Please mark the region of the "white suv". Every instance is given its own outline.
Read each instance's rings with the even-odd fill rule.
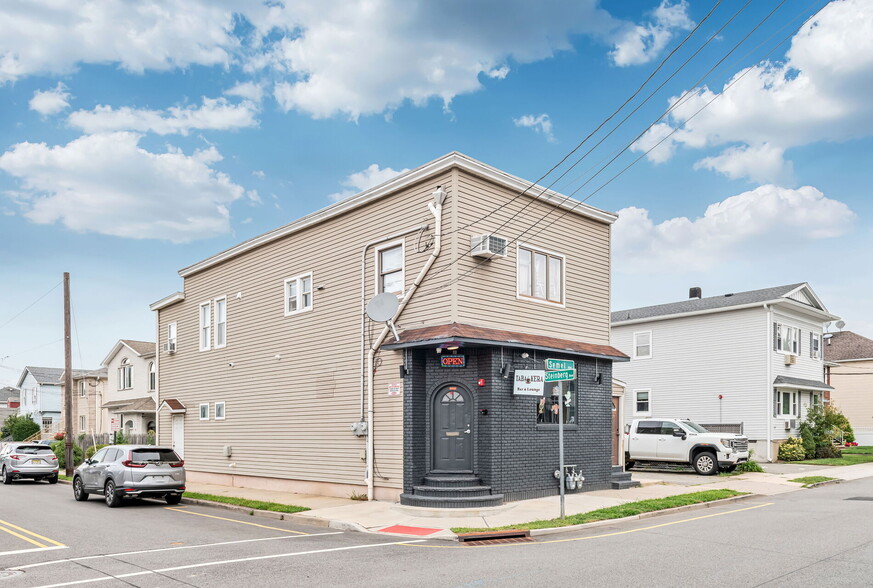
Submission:
[[[625,434],[626,465],[629,469],[637,462],[665,462],[690,464],[699,475],[714,475],[720,471],[733,471],[739,464],[749,460],[748,440],[745,436],[729,433],[714,433],[687,419],[634,419]]]

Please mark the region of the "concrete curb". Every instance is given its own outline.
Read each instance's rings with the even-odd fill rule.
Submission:
[[[807,485],[801,487],[801,489],[809,489],[816,488],[822,486],[838,484],[847,481],[842,479],[835,479],[833,480],[829,480],[815,483]]]

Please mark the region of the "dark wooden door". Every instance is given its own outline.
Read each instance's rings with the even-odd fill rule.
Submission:
[[[621,429],[619,417],[619,407],[620,397],[612,396],[612,464],[615,465],[620,465],[619,457],[619,453],[621,449]]]
[[[434,398],[433,415],[433,426],[434,470],[445,471],[472,472],[473,468],[472,457],[472,405],[470,393],[457,386],[446,386],[438,391]]]

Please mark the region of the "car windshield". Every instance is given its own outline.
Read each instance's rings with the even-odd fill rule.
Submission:
[[[683,425],[691,429],[696,432],[701,433],[708,433],[709,431],[700,425],[690,421],[680,421]]]
[[[20,454],[26,454],[30,455],[35,454],[39,454],[54,453],[51,449],[45,446],[41,445],[28,445],[26,446],[19,446],[15,448],[14,452]]]
[[[138,462],[177,462],[181,461],[177,454],[172,449],[154,448],[150,448],[146,449],[137,449],[131,450],[131,461]]]

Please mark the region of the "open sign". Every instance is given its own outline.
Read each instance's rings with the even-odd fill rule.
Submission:
[[[462,355],[445,355],[440,357],[442,367],[461,367],[461,368],[466,366],[466,356]]]

